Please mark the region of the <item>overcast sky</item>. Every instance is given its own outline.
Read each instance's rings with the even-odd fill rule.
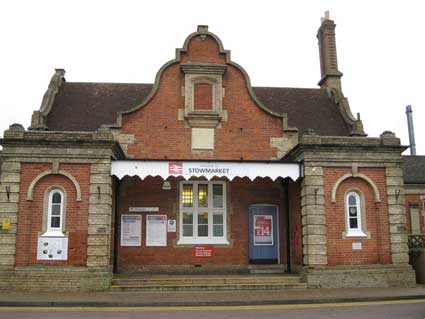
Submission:
[[[405,105],[412,104],[418,154],[425,154],[425,125],[421,124],[425,118],[425,94],[423,78],[425,74],[425,35],[424,1],[360,1],[328,1],[322,0],[298,1],[229,1],[164,1],[160,0],[148,1],[76,1],[37,1],[1,0],[0,5],[0,135],[14,122],[29,127],[32,112],[38,108],[55,68],[65,68],[67,82],[108,82],[153,83],[157,71],[166,62],[175,57],[175,48],[182,47],[184,39],[200,24],[209,24],[209,30],[220,37],[226,49],[231,50],[232,60],[244,67],[248,73],[254,86],[303,87],[316,87],[320,77],[319,59],[316,35],[324,11],[329,10],[337,25],[336,34],[339,68],[344,74],[342,81],[344,94],[348,97],[353,114],[360,112],[367,134],[378,137],[384,130],[393,130],[405,146],[409,144],[406,120]]]

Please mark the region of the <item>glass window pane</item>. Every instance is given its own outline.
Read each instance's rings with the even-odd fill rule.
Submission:
[[[221,213],[214,213],[213,218],[213,224],[218,224],[222,225],[223,223],[223,214]]]
[[[216,237],[223,237],[223,225],[213,225],[213,236]]]
[[[52,203],[61,203],[61,194],[58,193],[54,193],[52,197]]]
[[[183,225],[183,236],[188,237],[192,237],[193,235],[193,226],[191,225]]]
[[[202,213],[199,213],[198,216],[198,224],[208,224],[208,213],[206,212]]]
[[[358,227],[358,222],[357,218],[350,218],[349,220],[350,224],[350,228],[353,229],[357,229]]]
[[[198,237],[208,237],[208,225],[198,225]]]
[[[60,217],[52,217],[51,220],[51,227],[54,228],[59,228],[60,226]]]
[[[356,197],[354,195],[350,195],[348,200],[350,207],[351,205],[355,206],[356,204]]]
[[[193,185],[191,184],[184,184],[182,190],[182,201],[183,207],[193,207]]]
[[[222,208],[223,206],[223,185],[221,184],[213,184],[213,206],[216,208]]]
[[[198,207],[208,207],[208,184],[199,184],[198,187]]]
[[[184,212],[183,215],[183,224],[193,224],[193,214],[191,213]]]
[[[349,207],[349,216],[352,217],[356,217],[357,215],[357,207]]]
[[[60,207],[61,209],[60,205],[57,204],[53,204],[52,207],[51,214],[54,215],[60,215]]]

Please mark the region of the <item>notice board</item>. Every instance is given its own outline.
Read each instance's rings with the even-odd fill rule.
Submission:
[[[142,226],[142,215],[134,215],[122,214],[121,217],[121,246],[141,246]]]
[[[161,215],[155,214],[157,215],[146,215],[146,246],[167,246],[167,215]]]

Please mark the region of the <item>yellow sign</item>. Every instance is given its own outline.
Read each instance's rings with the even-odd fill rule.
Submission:
[[[11,220],[9,219],[3,219],[2,222],[2,229],[5,230],[9,230],[11,226]]]

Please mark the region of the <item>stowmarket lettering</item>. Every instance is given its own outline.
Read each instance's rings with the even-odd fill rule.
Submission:
[[[189,163],[177,162],[168,162],[168,172],[170,175],[197,176],[231,176],[239,174],[242,170],[241,166],[236,163],[218,164],[220,163],[205,163],[193,162]]]
[[[189,174],[217,174],[228,175],[229,173],[229,168],[188,168]]]

